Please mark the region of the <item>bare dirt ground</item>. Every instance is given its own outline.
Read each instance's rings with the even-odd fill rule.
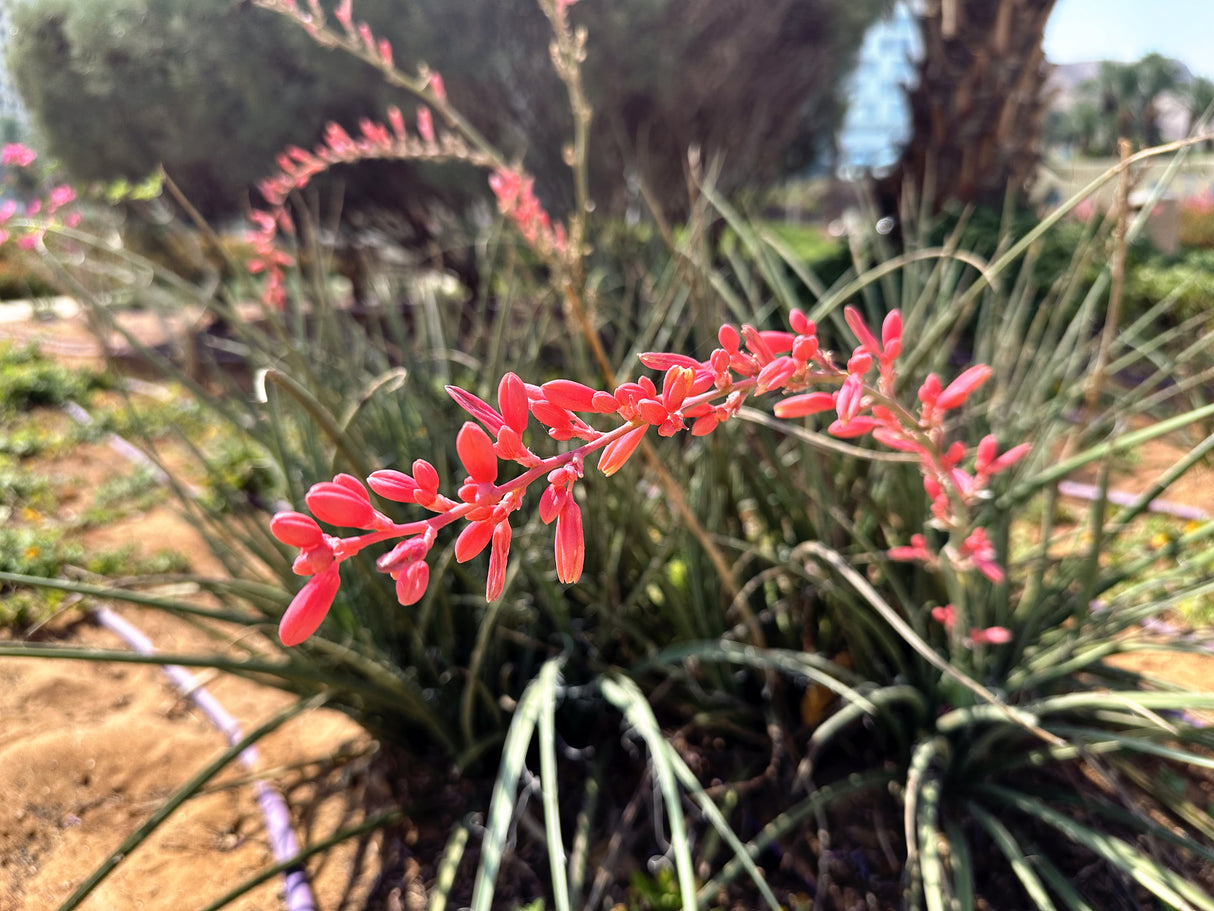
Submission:
[[[180,785],[226,747],[224,737],[154,666],[0,659],[0,911],[55,909],[103,859]],[[248,776],[235,766],[175,815],[142,847],[126,859],[82,907],[88,909],[198,909],[274,861]],[[285,725],[261,743],[262,774],[286,794],[301,842],[316,841],[387,804],[389,788],[370,759],[376,746],[360,728],[334,712],[316,710]],[[364,908],[380,867],[378,843],[373,839],[337,848],[307,865],[320,910]],[[135,540],[189,554],[196,572],[217,572],[191,528],[162,506],[139,518],[93,531],[86,544],[99,547]],[[40,341],[46,351],[75,364],[94,363],[98,350],[79,318],[46,322],[19,318],[0,322],[0,339]],[[248,732],[289,701],[282,693],[222,674],[204,679],[207,687]],[[1136,666],[1200,689],[1214,689],[1214,657],[1146,652],[1132,657]],[[163,613],[118,607],[164,651],[188,651],[208,643],[196,629]],[[42,640],[110,648],[123,647],[119,639],[73,610],[38,633]],[[1176,444],[1161,442],[1146,447],[1128,473],[1116,478],[1119,489],[1140,491],[1182,451]],[[1167,495],[1214,514],[1214,467],[1197,467]],[[74,456],[82,484],[106,475],[122,458],[102,445]],[[275,877],[231,906],[247,911],[283,908],[282,880]],[[413,908],[408,895],[391,907]],[[345,760],[329,761],[337,749]]]
[[[155,666],[0,658],[0,911],[56,909],[117,846],[185,782],[228,747],[223,733]],[[275,861],[248,771],[235,763],[177,812],[80,906],[86,909],[191,909],[203,907]],[[307,845],[355,824],[388,805],[389,791],[374,759],[376,744],[353,721],[334,711],[314,710],[285,724],[260,743],[260,775],[284,792],[299,841]],[[146,551],[170,550],[187,556],[195,573],[221,574],[200,538],[170,507],[159,506],[146,513],[86,531],[78,539],[87,552],[134,543]],[[364,908],[381,866],[375,837],[346,843],[306,865],[319,909]],[[26,318],[0,322],[0,340],[34,341],[72,366],[96,365],[98,349],[78,317],[46,322]],[[47,471],[66,484],[60,506],[69,511],[80,507],[89,488],[132,469],[122,455],[102,444],[88,444],[47,464]],[[292,701],[290,695],[228,675],[202,673],[197,678],[248,733]],[[214,643],[193,626],[161,612],[114,604],[113,609],[142,630],[162,652],[214,651]],[[128,646],[78,609],[69,609],[34,635],[45,643],[113,649]],[[242,910],[283,908],[283,878],[273,877],[231,906]],[[150,322],[138,327],[152,342],[159,327]]]

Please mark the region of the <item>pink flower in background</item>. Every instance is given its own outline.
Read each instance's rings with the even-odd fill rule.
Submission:
[[[956,608],[951,604],[931,608],[931,617],[938,622],[947,630],[951,630],[956,621]]]
[[[71,186],[65,185],[60,185],[52,189],[48,197],[47,208],[47,214],[53,213],[64,206],[69,204],[76,199],[76,192]]]
[[[0,165],[14,165],[20,167],[27,167],[37,159],[37,153],[22,143],[10,143],[4,145],[0,155]]]
[[[1011,641],[1011,632],[1005,628],[996,626],[985,629],[978,629],[972,630],[969,637],[971,642],[976,645],[995,644],[1005,644]]]

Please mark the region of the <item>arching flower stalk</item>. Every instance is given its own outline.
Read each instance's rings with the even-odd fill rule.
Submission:
[[[749,326],[721,326],[718,347],[703,361],[677,353],[653,352],[640,355],[644,366],[661,372],[661,385],[645,375],[606,391],[561,378],[536,387],[510,372],[499,382],[496,406],[459,387],[448,387],[449,395],[471,416],[458,433],[455,447],[465,475],[452,496],[444,495],[438,471],[422,458],[414,462],[410,471],[376,470],[364,482],[345,473],[314,485],[305,498],[311,515],[288,511],[275,516],[270,526],[277,539],[300,550],[295,573],[311,577],[284,615],[279,634],[286,645],[301,643],[318,628],[338,591],[340,564],[369,546],[398,541],[376,564],[394,579],[402,606],[418,602],[429,584],[428,556],[441,527],[463,523],[454,547],[456,561],[465,562],[490,548],[486,599],[497,599],[503,591],[511,537],[510,516],[521,508],[527,489],[540,484],[539,515],[544,524],[555,524],[556,578],[572,584],[581,576],[585,554],[582,515],[575,491],[589,461],[608,477],[622,469],[650,430],[666,438],[689,428],[694,435],[706,435],[735,415],[748,397],[779,393],[774,413],[785,420],[834,411],[828,432],[847,439],[869,434],[886,446],[917,455],[936,522],[962,543],[943,554],[932,553],[921,535],[889,556],[932,564],[944,558],[958,571],[976,571],[996,581],[1003,575],[983,529],[966,526],[969,505],[982,495],[991,477],[1023,456],[1028,446],[1017,446],[1000,455],[993,437],[986,437],[971,454],[961,442],[947,443],[942,420],[990,376],[988,367],[971,368],[946,386],[931,375],[920,390],[918,411],[913,414],[895,401],[896,360],[901,350],[902,323],[896,310],[886,318],[879,341],[850,306],[844,314],[859,343],[843,367],[819,345],[815,324],[799,311],[791,312],[788,331],[761,331]],[[579,441],[579,445],[543,459],[528,448],[525,437],[534,419],[554,441]],[[371,492],[388,501],[416,506],[430,514],[424,518],[399,524],[372,504]],[[328,535],[317,522],[361,532],[353,535]],[[521,469],[512,477],[500,481],[504,462]]]

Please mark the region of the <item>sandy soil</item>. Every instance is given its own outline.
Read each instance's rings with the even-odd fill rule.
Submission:
[[[0,911],[56,909],[111,852],[184,782],[227,748],[225,736],[154,666],[0,658]],[[128,856],[80,907],[87,909],[199,909],[275,861],[248,771],[235,763],[177,812],[143,846]],[[353,721],[334,711],[314,710],[287,723],[260,743],[260,773],[286,795],[298,839],[306,845],[359,822],[389,805],[389,789],[375,760],[376,744]],[[148,513],[87,531],[78,539],[90,551],[135,543],[145,550],[171,550],[188,555],[195,573],[220,574],[196,533],[168,507],[157,507]],[[338,847],[307,865],[319,909],[364,908],[379,871],[378,841],[373,836]],[[88,505],[87,490],[114,474],[130,472],[131,465],[105,444],[81,446],[48,468],[68,484],[59,508],[66,517]],[[71,365],[96,364],[98,350],[78,318],[47,322],[0,319],[0,340],[32,340]],[[290,695],[227,675],[201,673],[198,678],[248,733],[292,701]],[[215,644],[193,626],[160,612],[111,605],[165,652],[212,651]],[[73,608],[35,634],[35,639],[62,645],[126,648],[124,642]],[[276,876],[230,906],[247,910],[283,908],[283,880]],[[150,324],[142,329],[151,337],[158,328]]]

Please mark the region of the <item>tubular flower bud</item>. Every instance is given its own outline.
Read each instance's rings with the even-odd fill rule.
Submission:
[[[677,411],[689,394],[695,380],[695,370],[688,366],[673,366],[665,373],[662,392],[662,404],[670,412]]]
[[[956,608],[951,604],[932,608],[931,613],[932,618],[941,624],[946,630],[950,630],[955,625],[956,619]]]
[[[324,537],[319,525],[311,517],[301,513],[288,511],[278,513],[272,518],[270,527],[273,536],[286,545],[303,549],[313,548],[323,543]]]
[[[433,466],[425,460],[419,459],[412,464],[413,475],[418,484],[420,489],[432,494],[437,493],[439,485],[439,476]]]
[[[846,424],[856,418],[863,406],[863,383],[859,376],[851,373],[843,383],[836,398],[835,403],[840,423]]]
[[[799,395],[794,395],[776,403],[773,410],[776,416],[782,419],[792,419],[831,410],[835,407],[835,395],[821,391]]]
[[[602,450],[598,464],[600,469],[605,476],[610,476],[616,473],[627,461],[635,451],[645,433],[650,425],[644,424],[632,429],[618,439],[611,442]]]
[[[1005,644],[1011,641],[1012,636],[1010,631],[1003,627],[996,626],[985,629],[977,629],[971,630],[970,638],[971,643],[976,645],[991,644]]]
[[[336,482],[319,482],[311,488],[305,498],[307,504],[313,515],[322,521],[335,526],[359,528],[373,528],[377,523],[377,515],[365,491],[355,492],[345,485]]]
[[[420,137],[428,144],[433,144],[435,141],[435,134],[432,115],[429,108],[423,106],[418,109],[417,114],[417,127]]]
[[[479,554],[489,543],[493,534],[494,526],[491,521],[475,521],[468,524],[457,539],[455,547],[455,557],[458,563],[466,562]]]
[[[386,499],[403,503],[414,503],[420,486],[415,479],[401,472],[393,470],[379,470],[371,474],[368,478],[368,484],[373,491]]]
[[[579,579],[583,568],[585,549],[580,508],[571,496],[566,502],[557,518],[555,538],[555,552],[558,579],[563,583],[574,583]]]
[[[488,573],[486,583],[486,601],[495,601],[500,597],[504,589],[505,579],[512,533],[511,528],[508,522],[503,521],[498,523],[493,529]]]
[[[883,353],[881,359],[884,363],[888,363],[898,357],[901,352],[902,344],[902,333],[903,325],[899,310],[892,310],[887,314],[882,326],[882,341]]]
[[[466,411],[486,426],[490,433],[496,435],[506,422],[503,415],[472,393],[455,386],[444,387],[449,395]]]
[[[594,410],[593,402],[597,391],[590,387],[572,380],[557,379],[544,384],[541,388],[544,398],[549,402],[561,408],[571,411],[579,411],[586,412]]]
[[[940,394],[935,403],[940,410],[948,410],[958,407],[964,403],[972,393],[990,377],[992,371],[987,365],[976,365],[966,370],[948,385]]]
[[[429,566],[424,562],[415,562],[400,572],[396,579],[396,593],[399,603],[403,606],[409,606],[419,601],[427,589],[429,578]]]
[[[529,402],[525,385],[515,373],[508,373],[503,376],[498,388],[498,401],[500,412],[505,424],[520,435],[526,430],[529,419]]]
[[[474,481],[491,484],[496,480],[498,467],[492,441],[482,428],[470,422],[466,422],[458,433],[456,444],[457,453],[468,474]]]
[[[870,330],[858,310],[849,305],[844,308],[844,315],[847,323],[865,351],[874,357],[880,357],[882,353],[882,348]]]
[[[340,577],[337,563],[311,578],[295,596],[280,620],[279,633],[280,639],[286,647],[301,644],[317,630],[325,618],[340,587]]]

